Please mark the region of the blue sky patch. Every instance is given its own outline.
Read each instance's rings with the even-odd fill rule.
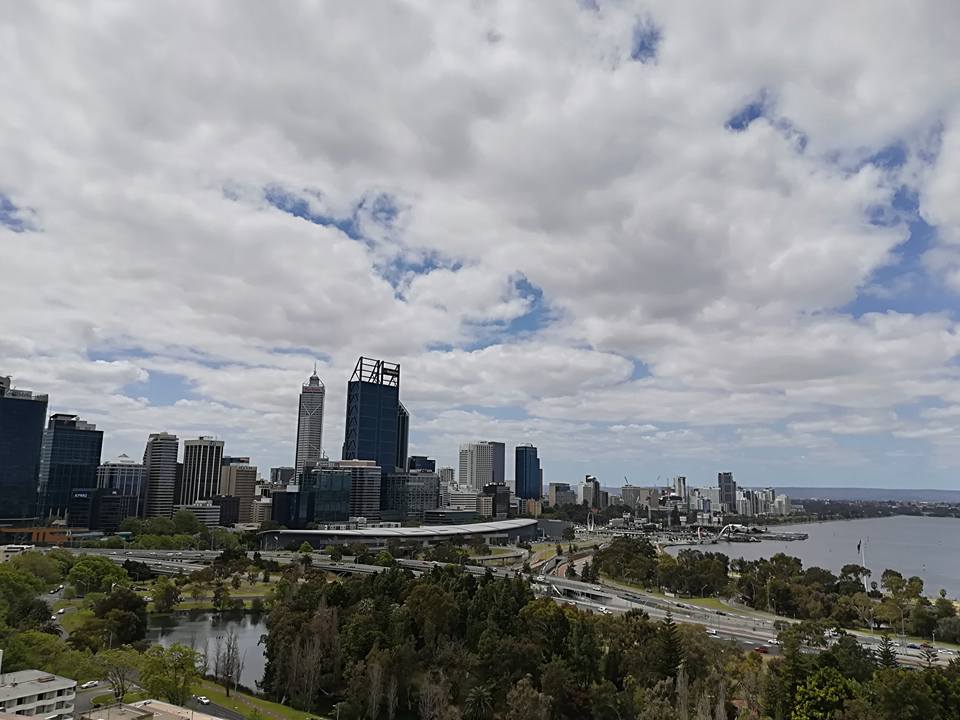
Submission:
[[[752,122],[764,115],[768,108],[768,97],[765,91],[761,91],[759,95],[732,114],[725,123],[725,127],[729,130],[737,132],[741,132],[747,129]]]
[[[167,406],[175,404],[180,399],[196,399],[197,396],[192,385],[181,375],[151,370],[147,381],[143,383],[134,383],[128,387],[131,395],[145,397],[152,405]]]
[[[662,31],[650,18],[636,20],[632,33],[630,56],[632,60],[643,63],[648,63],[656,60],[660,43],[662,39]]]
[[[31,229],[30,223],[23,216],[23,210],[17,206],[5,195],[0,192],[0,225],[19,233]]]

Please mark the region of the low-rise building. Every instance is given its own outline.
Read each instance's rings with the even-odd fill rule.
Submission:
[[[193,503],[174,506],[174,512],[185,511],[189,512],[195,515],[201,524],[211,527],[216,526],[221,524],[221,507],[208,500],[200,500]]]
[[[75,680],[38,670],[23,670],[0,675],[0,712],[28,718],[43,718],[43,720],[53,720],[61,718],[73,718],[77,684]]]
[[[5,545],[0,545],[0,562],[5,562],[18,555],[35,549],[35,545],[15,544],[9,544]]]

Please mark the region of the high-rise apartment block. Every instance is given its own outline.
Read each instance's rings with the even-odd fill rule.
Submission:
[[[732,472],[719,472],[718,476],[719,502],[724,512],[733,513],[737,513],[738,509],[737,498],[737,486],[734,480]]]
[[[95,425],[82,421],[78,415],[58,414],[51,415],[41,447],[38,493],[40,519],[52,517],[66,517],[72,490],[76,488],[95,488],[101,455],[103,432],[96,429]]]
[[[371,460],[385,472],[392,472],[397,468],[402,469],[406,467],[409,427],[409,414],[399,399],[400,383],[400,366],[394,363],[362,357],[357,362],[347,389],[347,398],[345,434],[342,456],[344,460]]]
[[[146,444],[143,461],[144,475],[142,504],[144,517],[172,517],[178,470],[178,459],[179,438],[173,434],[162,432],[150,434]]]
[[[674,494],[685,500],[687,497],[687,478],[684,476],[677,476],[673,478]]]
[[[454,484],[455,474],[454,468],[450,467],[442,467],[437,470],[439,477],[441,486],[448,486]]]
[[[249,457],[223,457],[220,478],[219,495],[238,498],[239,503],[238,512],[238,523],[252,523],[253,504],[257,479],[257,467],[250,464]]]
[[[299,402],[298,429],[297,437],[295,467],[296,479],[300,478],[307,464],[315,465],[323,456],[322,443],[322,434],[324,414],[325,388],[314,368],[314,372],[309,378],[307,383],[302,386]]]
[[[207,436],[201,436],[196,440],[184,440],[183,473],[177,505],[186,506],[201,500],[208,500],[219,494],[224,442]]]
[[[515,494],[523,500],[531,499],[539,500],[543,494],[541,469],[536,446],[529,444],[515,446]]]
[[[0,496],[4,500],[0,506],[0,521],[18,524],[25,520],[30,522],[38,516],[37,497],[41,452],[48,401],[48,396],[12,388],[11,378],[3,375],[0,379]]]

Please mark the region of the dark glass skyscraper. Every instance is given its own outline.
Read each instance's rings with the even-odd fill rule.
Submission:
[[[41,450],[48,399],[46,395],[35,395],[28,391],[12,389],[10,377],[0,377],[0,499],[0,521],[14,521],[37,518],[37,490]]]
[[[345,436],[342,455],[343,460],[373,460],[386,473],[398,468],[405,469],[408,443],[409,414],[399,400],[400,378],[400,368],[398,364],[361,357],[348,384],[346,413]]]
[[[69,506],[72,490],[95,488],[101,455],[103,432],[96,429],[95,425],[85,422],[75,415],[55,414],[51,417],[44,433],[42,442],[38,494],[40,520],[53,516],[65,517]]]
[[[542,478],[537,448],[529,444],[517,446],[515,450],[515,494],[522,499],[535,499],[539,500],[542,496]]]

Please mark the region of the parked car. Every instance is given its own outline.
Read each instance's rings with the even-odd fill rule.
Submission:
[[[51,621],[55,621],[57,620],[57,616],[56,615],[52,615],[50,618]]]
[[[80,689],[88,689],[93,688],[98,686],[98,680],[91,680],[79,685]]]

